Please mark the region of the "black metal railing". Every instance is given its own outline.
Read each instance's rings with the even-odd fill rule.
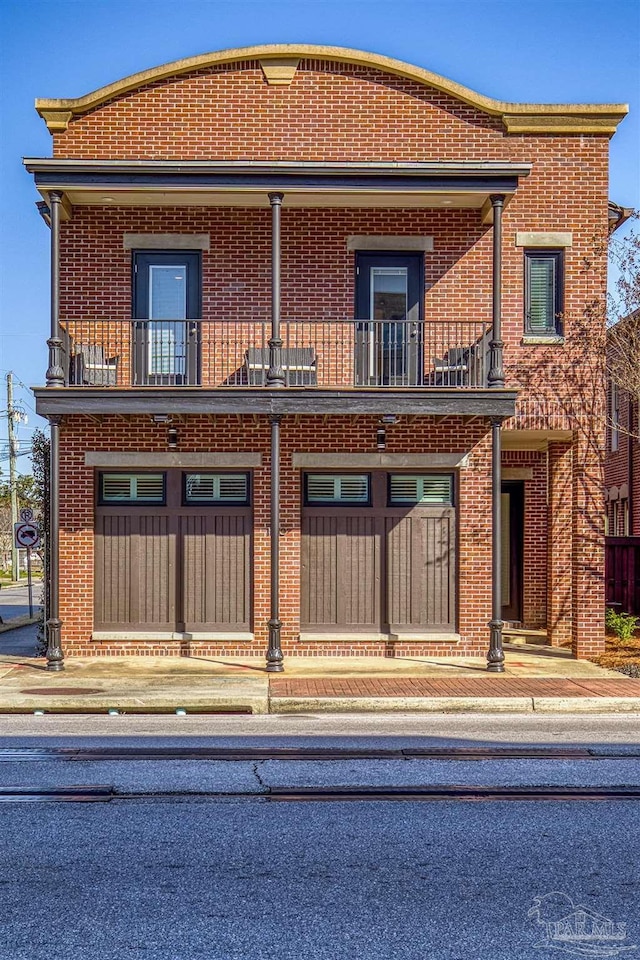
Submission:
[[[333,389],[367,387],[484,388],[487,384],[491,324],[480,321],[446,321],[372,320],[336,319],[328,320],[281,320],[281,362],[286,386]],[[229,387],[266,386],[270,364],[269,341],[271,326],[268,320],[63,320],[61,326],[66,385],[93,387]]]

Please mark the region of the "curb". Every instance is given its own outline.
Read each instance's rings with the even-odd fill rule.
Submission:
[[[399,712],[406,713],[529,713],[534,711],[532,698],[522,697],[378,697],[327,697],[321,698],[305,697],[271,697],[270,710],[272,714],[284,714],[328,712],[333,713]]]
[[[174,715],[177,710],[183,710],[188,714],[229,714],[264,715],[268,713],[267,697],[246,696],[241,698],[225,697],[205,699],[192,699],[176,697],[169,700],[160,700],[145,702],[141,697],[115,697],[96,701],[96,697],[88,698],[31,698],[24,696],[20,697],[20,702],[5,704],[0,703],[0,715],[30,715],[37,711],[49,715],[72,714],[85,715],[90,714],[107,715],[111,711],[117,711],[120,715],[141,714],[157,714]]]
[[[585,697],[563,698],[497,697],[421,697],[409,698],[387,697],[365,698],[332,697],[320,698],[272,697],[270,703],[270,714],[323,713],[372,713],[376,712],[485,714],[492,713],[640,713],[640,697]]]
[[[640,712],[640,697],[604,697],[554,698],[534,698],[534,711],[540,713],[570,713],[574,712],[587,713],[619,713]],[[575,700],[579,701],[579,706],[575,706]]]
[[[30,715],[36,712],[48,715],[107,715],[111,710],[120,715],[147,714],[175,715],[177,710],[188,715],[209,714],[251,714],[256,715],[401,713],[406,714],[535,714],[640,714],[640,697],[373,697],[298,697],[236,696],[180,697],[178,692],[175,697],[145,699],[139,696],[87,697],[31,697],[23,695],[0,702],[0,715]]]
[[[38,616],[30,617],[26,615],[13,618],[0,624],[0,633],[2,633],[28,625],[39,623],[40,617]]]

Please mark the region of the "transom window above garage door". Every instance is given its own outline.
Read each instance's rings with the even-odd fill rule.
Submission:
[[[453,505],[453,476],[448,474],[389,474],[389,505],[420,505],[439,504],[447,506]]]
[[[127,473],[100,473],[99,478],[99,499],[101,504],[118,503],[138,503],[165,504],[166,494],[165,473],[143,473],[139,474]]]
[[[352,504],[369,505],[371,479],[369,474],[305,474],[305,503],[310,505],[317,504]]]
[[[250,496],[249,473],[184,473],[184,504],[216,503],[234,505],[248,505]]]

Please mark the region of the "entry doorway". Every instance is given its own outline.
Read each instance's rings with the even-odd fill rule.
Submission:
[[[355,381],[357,386],[419,386],[423,380],[422,341],[424,260],[421,254],[372,253],[362,252],[356,256],[356,332]]]
[[[149,252],[134,252],[134,270],[133,379],[134,385],[158,385],[169,386],[196,385],[200,383],[199,328],[201,289],[201,274],[200,253],[192,251],[153,251]]]
[[[523,622],[524,524],[524,481],[503,481],[502,486],[502,620],[519,623]]]

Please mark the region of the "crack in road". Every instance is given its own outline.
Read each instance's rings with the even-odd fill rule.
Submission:
[[[258,768],[261,765],[266,761],[263,760],[258,760],[251,763],[251,770],[257,781],[259,786],[264,789],[267,793],[270,792],[270,788],[268,784],[265,783],[260,775]]]

